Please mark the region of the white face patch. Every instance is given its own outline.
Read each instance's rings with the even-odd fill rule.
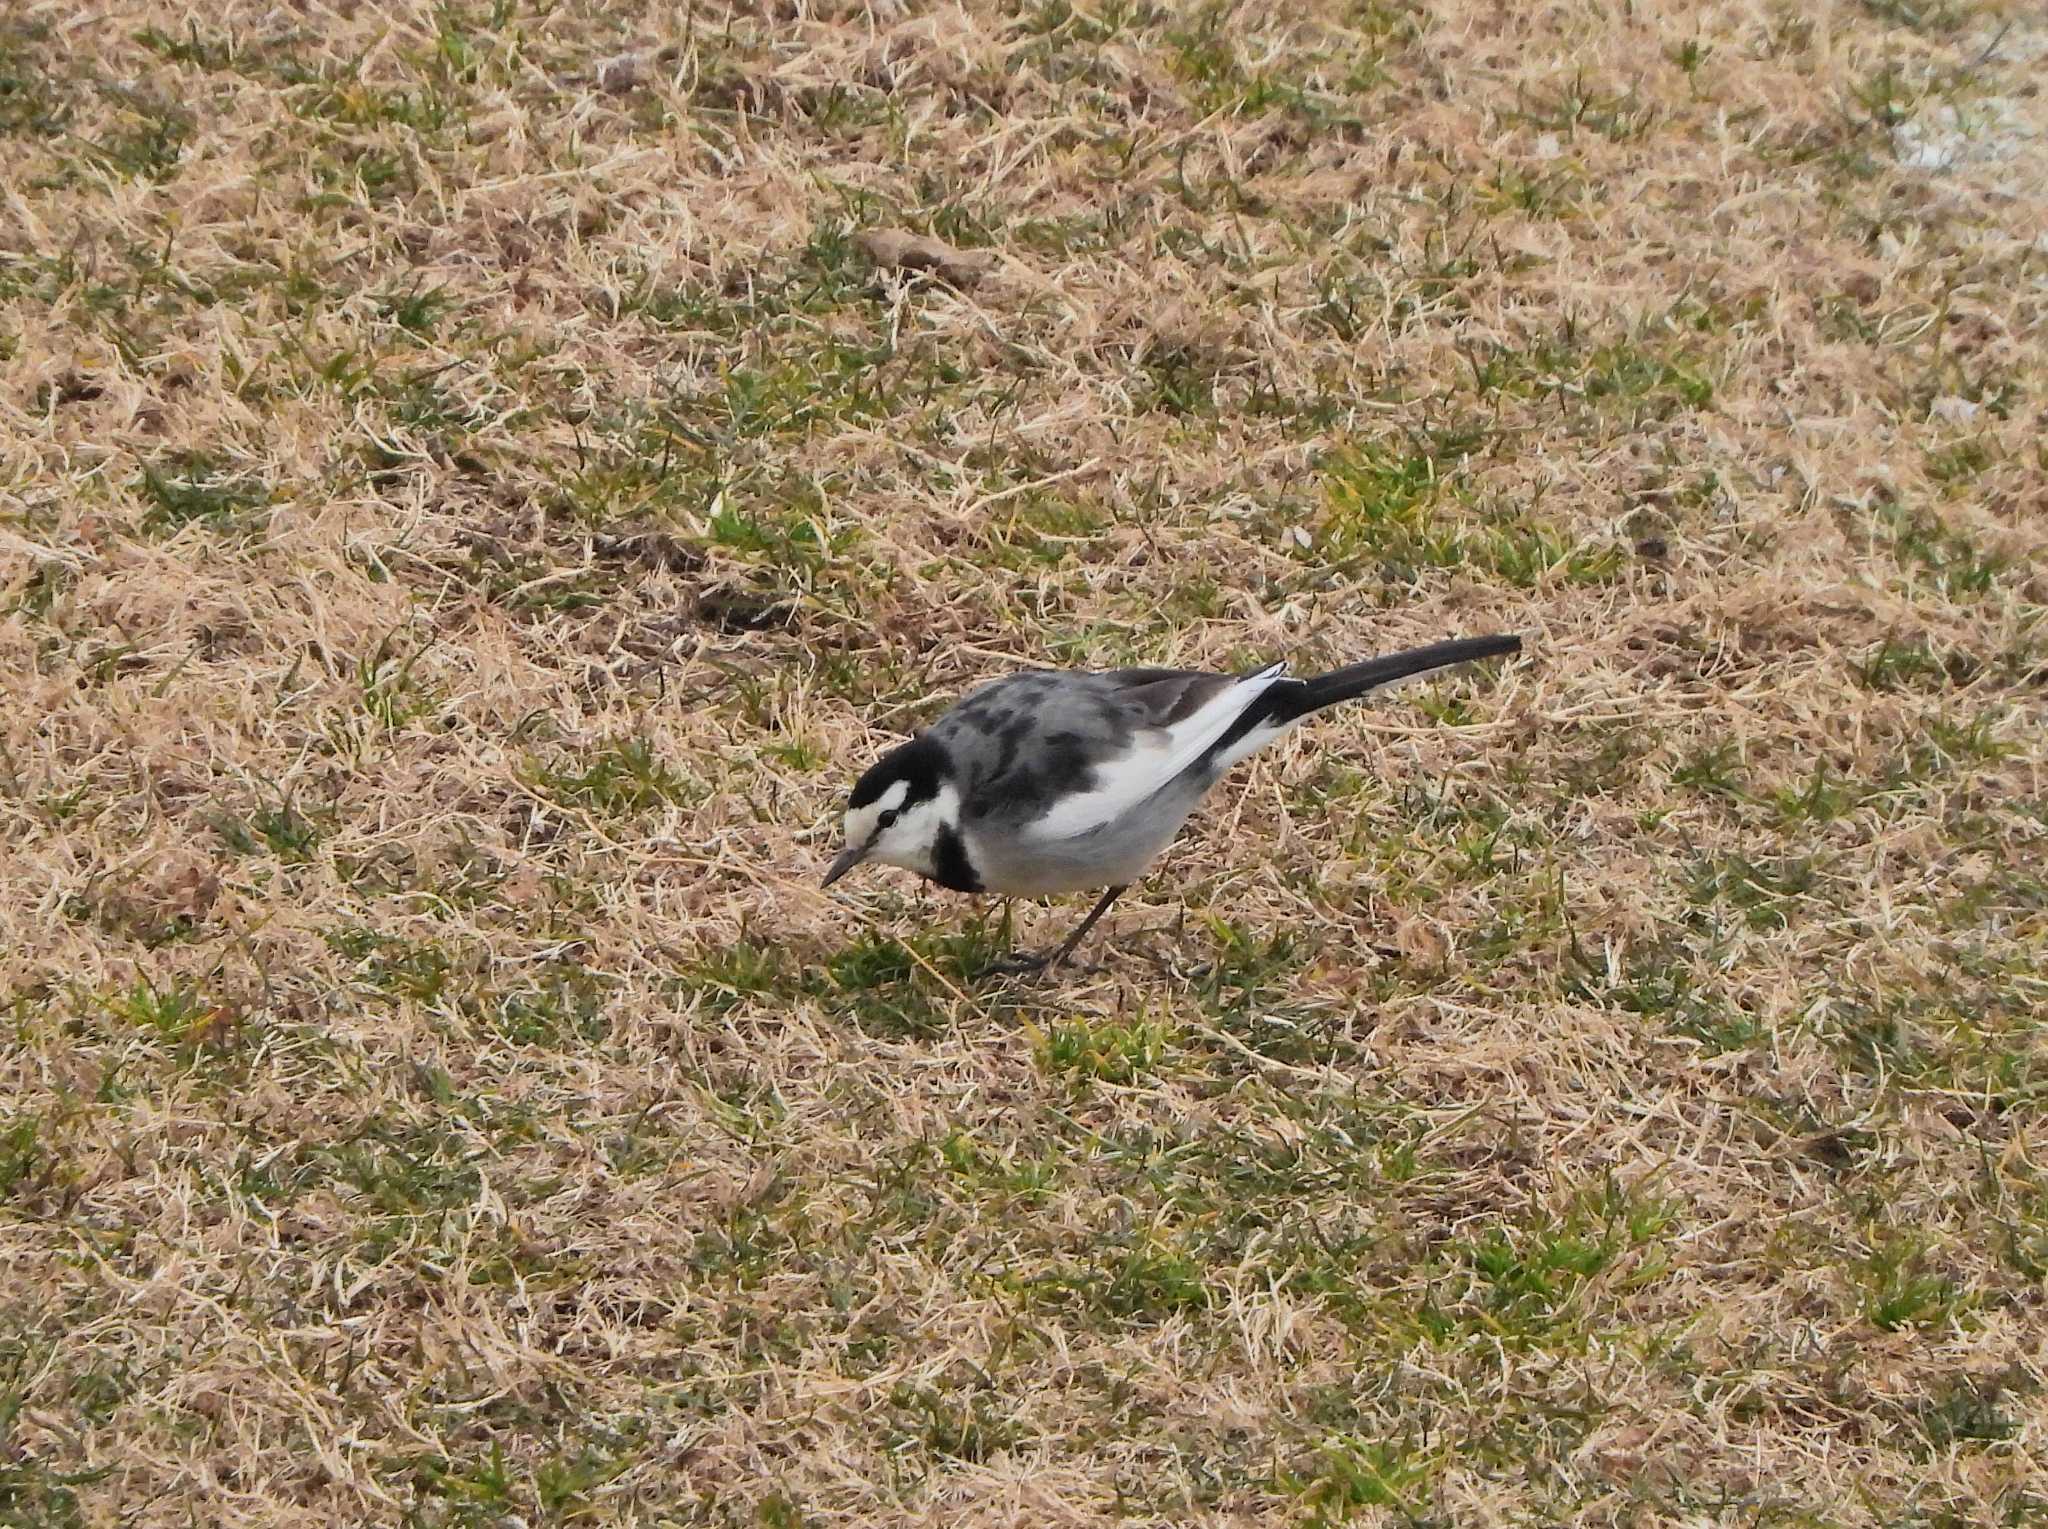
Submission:
[[[846,845],[868,847],[862,859],[912,870],[924,875],[934,874],[934,852],[943,825],[958,822],[959,802],[958,790],[947,784],[936,797],[905,806],[910,790],[909,782],[896,781],[874,801],[844,814]]]
[[[862,806],[849,808],[844,817],[844,842],[850,846],[866,845],[875,833],[881,817],[886,813],[899,811],[910,790],[909,781],[898,780],[890,784],[879,798]]]
[[[870,858],[879,862],[898,866],[928,876],[935,872],[935,852],[941,829],[948,824],[957,823],[959,812],[959,797],[956,788],[943,785],[937,796],[901,809],[895,821],[883,829]]]

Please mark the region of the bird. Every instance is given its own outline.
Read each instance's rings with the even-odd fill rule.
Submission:
[[[1026,670],[980,685],[909,740],[888,751],[857,779],[843,812],[843,845],[822,876],[828,888],[866,861],[896,866],[957,892],[1034,897],[1101,889],[1100,899],[1064,942],[1050,952],[1019,955],[1001,966],[1013,972],[1043,971],[1064,963],[1111,905],[1169,847],[1191,812],[1232,766],[1326,708],[1452,666],[1520,652],[1520,637],[1505,634],[1447,640],[1351,664],[1311,678],[1289,678],[1284,661],[1242,675],[1156,667],[1106,671]]]

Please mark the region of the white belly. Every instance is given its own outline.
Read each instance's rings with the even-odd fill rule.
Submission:
[[[1182,802],[1152,800],[1136,811],[1091,833],[1073,837],[1034,838],[1030,835],[967,830],[964,836],[969,856],[987,892],[1009,896],[1037,896],[1099,889],[1136,883],[1177,834],[1199,797],[1196,792]]]

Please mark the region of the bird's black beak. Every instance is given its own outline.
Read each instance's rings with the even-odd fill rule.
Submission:
[[[864,859],[871,845],[856,845],[848,844],[832,861],[821,882],[821,887],[829,887],[857,865]]]

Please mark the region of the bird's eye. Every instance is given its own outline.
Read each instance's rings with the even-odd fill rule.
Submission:
[[[878,819],[878,827],[885,830],[894,823],[899,815],[897,809],[890,809],[881,813]]]

